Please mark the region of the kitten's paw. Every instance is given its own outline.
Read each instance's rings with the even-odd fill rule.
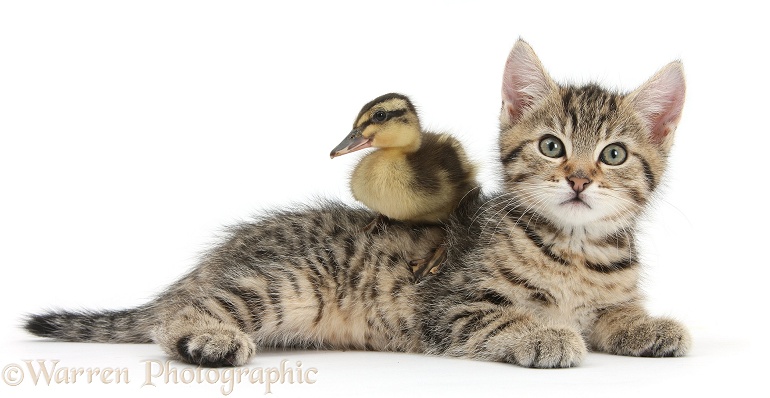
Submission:
[[[247,362],[256,352],[256,346],[250,337],[241,331],[213,330],[209,332],[184,336],[177,341],[176,350],[184,361],[206,367],[241,366]]]
[[[642,321],[633,323],[627,328],[618,331],[609,338],[609,348],[611,353],[620,355],[650,357],[677,357],[685,355],[691,346],[691,338],[685,327],[678,322],[667,318],[649,318]]]
[[[586,355],[587,349],[582,337],[575,331],[565,328],[539,328],[533,330],[517,339],[514,343],[512,349],[513,362],[526,367],[543,368],[561,368],[577,366]]]

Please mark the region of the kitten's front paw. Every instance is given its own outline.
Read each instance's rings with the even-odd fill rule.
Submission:
[[[559,368],[572,367],[578,365],[586,355],[587,349],[581,336],[573,330],[564,328],[539,328],[531,331],[517,339],[514,343],[512,348],[513,362],[526,367],[545,368]]]
[[[246,363],[256,352],[256,346],[250,337],[241,331],[231,331],[213,330],[209,332],[184,336],[177,341],[176,348],[180,356],[187,362],[207,367],[240,366]]]
[[[678,322],[667,318],[649,318],[642,321],[632,323],[626,328],[618,331],[609,338],[609,350],[614,354],[631,356],[654,357],[677,357],[685,355],[691,346],[691,338],[685,327]]]

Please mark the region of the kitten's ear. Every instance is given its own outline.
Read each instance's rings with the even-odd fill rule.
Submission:
[[[662,146],[667,149],[673,144],[673,134],[681,117],[685,96],[685,80],[682,62],[676,61],[667,65],[641,86],[631,93],[627,98],[632,107],[642,118],[649,130],[651,141]]]
[[[524,41],[519,38],[511,51],[505,66],[502,89],[502,96],[503,104],[500,117],[502,125],[511,125],[518,121],[525,112],[556,89],[556,85],[545,70],[531,47]]]

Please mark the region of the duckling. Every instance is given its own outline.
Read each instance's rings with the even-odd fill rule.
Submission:
[[[417,112],[409,98],[401,94],[391,93],[380,96],[364,105],[356,118],[352,132],[330,152],[331,158],[371,147],[377,149],[362,158],[352,173],[350,185],[354,198],[380,214],[365,230],[370,229],[378,224],[383,217],[404,222],[419,224],[445,222],[463,197],[478,186],[475,179],[475,166],[469,161],[460,142],[448,134],[427,132],[422,130]],[[413,270],[417,278],[437,272],[445,256],[445,248],[442,244],[430,258],[412,261]]]

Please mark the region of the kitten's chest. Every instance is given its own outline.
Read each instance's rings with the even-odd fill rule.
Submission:
[[[559,264],[559,267],[538,269],[537,283],[549,292],[553,298],[553,303],[543,303],[535,309],[554,324],[572,324],[581,329],[585,329],[594,321],[596,313],[602,309],[628,301],[634,298],[636,294],[636,275],[613,276],[604,274],[599,274],[589,269],[583,264],[574,262],[567,265]]]
[[[622,269],[616,272],[594,266],[592,262],[611,262],[616,258],[624,258],[623,253],[613,253],[614,248],[604,253],[603,248],[590,246],[590,242],[582,242],[582,250],[573,250],[577,242],[567,240],[559,242],[545,238],[535,239],[525,233],[504,236],[498,234],[496,242],[488,247],[484,256],[486,265],[493,270],[489,285],[497,290],[503,290],[517,306],[533,313],[539,319],[552,324],[568,324],[583,329],[592,322],[598,310],[636,298],[638,274],[635,268]]]

